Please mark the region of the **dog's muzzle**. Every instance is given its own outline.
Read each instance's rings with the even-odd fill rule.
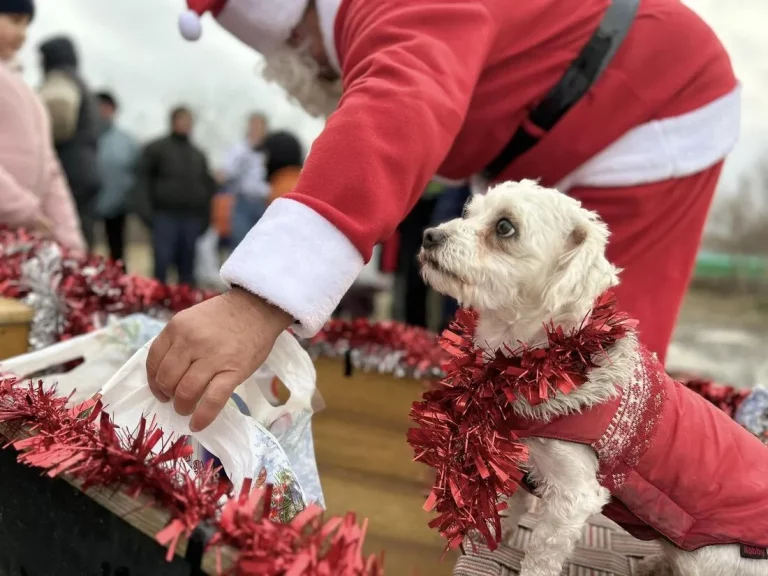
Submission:
[[[430,228],[425,231],[423,235],[422,248],[426,250],[432,250],[440,246],[448,237],[448,233],[437,228]]]

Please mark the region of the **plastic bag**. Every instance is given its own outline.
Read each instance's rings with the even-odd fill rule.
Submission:
[[[235,391],[235,402],[240,410],[255,419],[276,438],[285,452],[309,502],[325,507],[315,456],[311,420],[314,412],[322,409],[322,401],[315,389],[314,365],[295,339],[290,347],[274,348],[267,363]],[[287,402],[281,406],[273,405],[272,383],[276,377],[292,392]],[[311,387],[306,376],[311,367],[312,373]],[[297,379],[297,371],[304,376]],[[304,355],[299,357],[297,349]],[[296,363],[296,358],[300,358],[300,363]]]
[[[271,406],[259,388],[258,378],[255,373],[237,389],[237,394],[246,401],[253,418],[243,412],[230,402],[209,427],[191,435],[188,427],[192,416],[180,416],[175,412],[171,403],[161,403],[154,398],[146,382],[146,361],[149,345],[143,347],[112,377],[102,390],[102,401],[117,425],[129,431],[135,430],[143,416],[163,430],[167,437],[187,435],[219,460],[238,494],[245,479],[252,479],[256,488],[266,483],[273,484],[272,516],[277,520],[288,521],[311,501],[322,501],[318,478],[316,487],[312,484],[309,498],[293,466],[293,461],[300,462],[303,467],[316,468],[311,440],[311,429],[303,418],[311,418],[311,401],[315,391],[315,368],[310,358],[291,334],[284,332],[277,340],[265,364],[277,375],[291,392],[291,396],[285,406]],[[290,418],[289,423],[280,429],[286,439],[295,434],[301,437],[303,442],[309,441],[309,451],[305,447],[300,457],[294,450],[294,460],[290,458],[277,438],[267,429],[286,417]],[[298,458],[310,458],[311,462],[303,461]]]
[[[761,386],[756,386],[751,392],[742,402],[737,410],[734,418],[739,423],[768,444],[768,388]]]
[[[55,386],[59,396],[72,396],[68,405],[76,405],[91,398],[100,391],[102,386],[144,345],[161,332],[164,323],[144,314],[137,314],[118,319],[112,319],[105,328],[54,344],[48,347],[3,361],[0,365],[0,372],[12,373],[23,379],[33,377],[47,387]],[[82,359],[81,363],[69,371],[64,371],[66,366]]]

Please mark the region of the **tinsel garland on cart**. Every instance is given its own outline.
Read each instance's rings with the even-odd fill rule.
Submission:
[[[74,253],[66,250],[54,242],[45,240],[32,233],[0,227],[0,296],[22,299],[35,310],[30,337],[31,348],[37,350],[58,341],[88,332],[104,325],[109,314],[124,315],[141,312],[156,315],[168,314],[182,310],[213,296],[214,292],[197,290],[185,285],[169,286],[156,280],[125,274],[120,264],[100,256]]]
[[[22,229],[10,229],[0,225],[0,296],[23,299],[36,310],[29,342],[32,349],[39,349],[60,340],[87,332],[103,325],[108,314],[123,315],[139,312],[166,317],[212,296],[215,292],[196,290],[184,285],[169,286],[152,279],[125,274],[120,265],[100,256],[73,254],[54,243]],[[303,343],[313,356],[342,356],[348,353],[354,365],[360,369],[428,380],[437,380],[443,376],[442,364],[451,357],[439,344],[437,335],[420,328],[393,322],[371,322],[365,319],[348,321],[332,319],[319,334]],[[748,392],[697,378],[677,378],[732,416]]]
[[[191,449],[183,439],[164,443],[162,432],[143,421],[134,434],[117,429],[99,403],[92,402],[73,409],[66,408],[67,398],[57,397],[54,391],[32,382],[0,377],[0,423],[12,430],[27,429],[32,436],[11,441],[9,445],[19,451],[19,463],[42,469],[50,478],[64,474],[82,482],[83,490],[97,487],[120,488],[132,496],[144,495],[170,514],[170,522],[156,537],[159,543],[168,547],[168,559],[172,557],[181,537],[188,537],[200,523],[207,523],[216,530],[208,548],[216,550],[220,574],[275,576],[374,576],[382,573],[378,559],[372,556],[366,559],[361,555],[366,523],[359,527],[353,514],[324,521],[320,507],[311,504],[286,525],[269,520],[270,488],[251,491],[247,484],[239,497],[229,499],[222,507],[218,502],[232,489],[210,465],[192,480],[179,464]],[[236,550],[236,564],[225,571],[222,567],[221,549],[225,545]]]

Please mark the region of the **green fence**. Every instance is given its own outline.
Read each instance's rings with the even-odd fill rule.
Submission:
[[[694,278],[698,280],[710,280],[739,278],[743,280],[768,281],[768,259],[756,256],[748,256],[702,251],[697,257]]]

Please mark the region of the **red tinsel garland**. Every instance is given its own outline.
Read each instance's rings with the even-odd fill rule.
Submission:
[[[210,291],[196,290],[184,285],[168,286],[155,280],[124,274],[120,265],[102,257],[72,254],[62,249],[65,267],[60,290],[67,309],[67,317],[58,339],[65,339],[95,329],[95,317],[104,312],[120,315],[164,309],[176,313],[216,294]],[[440,372],[440,367],[451,357],[440,344],[436,335],[423,329],[394,322],[370,322],[364,318],[351,321],[331,320],[318,335],[308,341],[309,346],[326,344],[378,355],[394,352],[404,353],[401,363],[422,375],[430,376]],[[21,285],[21,265],[33,257],[45,241],[35,234],[19,229],[14,231],[0,224],[0,296],[20,298],[26,295],[26,288]],[[693,377],[679,378],[685,384],[732,416],[748,392]]]
[[[691,375],[675,374],[669,374],[676,380],[683,383],[687,387],[706,399],[727,414],[732,419],[735,415],[737,410],[743,401],[748,397],[751,392],[749,389],[737,389],[731,386],[718,384],[709,380],[702,379]]]
[[[59,339],[65,339],[92,331],[96,326],[98,316],[105,313],[124,315],[161,309],[178,312],[215,295],[212,291],[197,290],[186,285],[169,286],[154,279],[125,274],[120,263],[100,256],[74,253],[60,247],[62,259],[61,276],[58,287],[58,293],[66,311]],[[22,282],[22,267],[25,262],[35,257],[44,246],[50,243],[37,235],[23,230],[12,230],[0,226],[0,297],[23,298],[30,291]]]
[[[116,428],[97,402],[73,409],[66,409],[67,398],[56,397],[55,392],[29,382],[25,384],[8,377],[0,379],[0,421],[12,427],[28,427],[34,436],[9,443],[19,451],[18,462],[45,470],[49,477],[65,474],[83,482],[83,488],[119,486],[132,496],[145,495],[171,514],[171,521],[157,536],[157,540],[168,547],[168,558],[172,557],[180,537],[190,535],[199,523],[208,522],[217,529],[209,546],[233,546],[238,552],[236,566],[228,573],[273,576],[350,576],[377,575],[382,573],[375,556],[364,560],[361,552],[365,528],[357,525],[353,515],[323,521],[319,507],[309,506],[289,524],[275,523],[268,519],[270,492],[255,491],[248,496],[249,486],[245,486],[241,497],[229,500],[221,510],[218,501],[231,490],[229,484],[219,480],[210,465],[193,481],[176,466],[191,449],[182,438],[166,446],[155,456],[151,450],[162,443],[162,432],[143,421],[136,432],[130,435]]]
[[[441,339],[442,345],[453,356],[446,368],[446,375],[436,389],[424,393],[422,401],[414,403],[409,417],[420,427],[409,430],[408,440],[414,450],[415,459],[437,470],[435,482],[424,509],[437,511],[438,516],[430,522],[448,541],[449,549],[458,546],[470,530],[477,530],[493,550],[501,538],[499,511],[507,506],[498,500],[515,492],[523,475],[521,466],[527,458],[527,448],[517,439],[510,404],[522,397],[532,405],[544,402],[558,391],[567,394],[585,382],[587,370],[595,366],[594,360],[636,324],[624,314],[616,311],[614,297],[609,293],[600,298],[590,315],[579,329],[566,334],[560,326],[546,325],[547,348],[530,348],[524,345],[514,350],[507,348],[490,353],[474,345],[476,315],[463,309]]]
[[[342,344],[350,349],[366,352],[403,352],[402,365],[425,374],[442,365],[449,357],[439,344],[437,335],[423,328],[405,325],[394,321],[374,322],[362,318],[349,321],[333,319],[327,323],[321,331],[309,341],[309,346],[326,343],[332,345]]]

